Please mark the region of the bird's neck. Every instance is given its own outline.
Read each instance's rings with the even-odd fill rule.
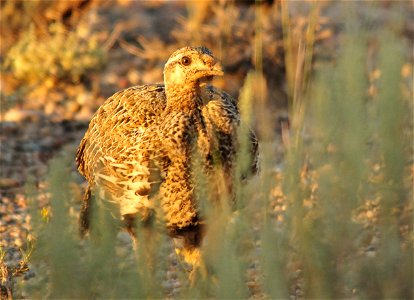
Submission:
[[[179,111],[191,114],[191,113],[195,111],[203,104],[201,96],[200,85],[186,86],[176,86],[178,85],[170,86],[167,85],[165,89],[167,101],[166,111]]]

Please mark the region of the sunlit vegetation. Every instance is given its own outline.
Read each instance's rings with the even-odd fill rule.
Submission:
[[[284,65],[289,120],[281,123],[281,134],[275,131],[277,121],[271,109],[268,64],[269,51],[275,41],[269,40],[268,24],[257,19],[267,7],[258,5],[252,10],[254,23],[248,25],[253,38],[245,43],[253,62],[237,93],[242,119],[240,138],[242,144],[234,172],[242,172],[247,152],[243,140],[251,126],[256,128],[260,138],[261,174],[243,183],[235,182],[236,208],[229,206],[228,195],[219,195],[215,206],[202,200],[211,197],[213,187],[203,186],[199,195],[208,228],[202,251],[206,268],[198,273],[195,282],[190,282],[188,268],[174,252],[171,242],[159,224],[145,230],[138,225],[139,245],[136,249],[106,205],[97,201],[91,235],[82,241],[78,234],[77,219],[82,190],[79,177],[73,172],[75,146],[65,148],[50,162],[45,189],[39,190],[30,180],[26,187],[33,229],[30,245],[24,260],[36,275],[26,281],[4,273],[0,280],[13,279],[16,293],[27,298],[93,299],[98,298],[172,298],[177,299],[200,298],[229,299],[261,298],[266,299],[308,298],[321,299],[355,298],[370,299],[412,299],[413,293],[413,117],[412,56],[408,45],[401,41],[402,26],[397,20],[377,30],[358,19],[355,7],[344,4],[340,5],[344,28],[329,57],[324,56],[316,42],[322,38],[320,27],[324,18],[318,5],[314,4],[302,22],[292,17],[288,1],[272,8],[277,15],[272,22],[279,24],[278,46],[271,53],[281,52]],[[98,70],[102,62],[99,45],[93,39],[81,40],[75,31],[62,35],[61,24],[50,26],[51,37],[35,51],[24,52],[33,47],[34,33],[30,28],[11,49],[5,63],[21,82],[39,81],[53,75],[60,83],[64,77],[75,83],[91,69]],[[203,43],[204,36],[221,36],[221,53],[225,63],[231,60],[229,52],[242,45],[226,37],[227,29],[248,30],[238,23],[234,26],[220,27],[227,15],[220,17],[220,13],[239,13],[236,7],[227,8],[217,3],[212,9],[219,14],[217,25],[207,21],[202,12],[189,4],[190,15],[180,21],[186,26],[174,31],[177,43],[168,45],[168,50],[193,40]],[[149,45],[144,50],[132,47],[130,42],[123,41],[123,46],[140,55],[151,53]],[[42,59],[41,49],[52,51],[46,61]],[[191,25],[190,36],[176,34]],[[389,13],[399,15],[399,6]],[[52,61],[60,63],[51,68]]]

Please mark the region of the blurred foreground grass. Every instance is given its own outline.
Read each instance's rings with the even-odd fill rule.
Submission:
[[[386,298],[413,299],[413,204],[412,199],[413,155],[412,92],[402,78],[404,55],[396,33],[392,31],[381,32],[373,70],[367,70],[367,38],[356,22],[349,22],[346,36],[341,45],[335,64],[320,67],[307,78],[306,84],[292,76],[291,110],[292,130],[285,141],[286,151],[284,166],[277,165],[273,144],[279,140],[266,130],[266,102],[257,100],[264,96],[253,93],[263,83],[259,72],[248,77],[240,100],[241,110],[247,120],[252,113],[258,119],[261,142],[261,174],[245,185],[236,184],[239,208],[235,214],[226,205],[205,209],[209,229],[202,251],[210,271],[208,277],[201,277],[194,287],[190,287],[186,268],[175,258],[169,241],[157,227],[152,229],[136,253],[117,233],[117,225],[108,210],[98,206],[94,221],[97,229],[90,239],[81,241],[77,235],[77,223],[73,208],[79,197],[70,174],[73,154],[67,155],[70,159],[57,158],[51,163],[49,179],[50,210],[43,211],[43,219],[34,205],[32,215],[37,239],[31,263],[36,269],[36,279],[22,283],[20,287],[29,298],[237,298],[260,297],[276,299],[293,297],[316,298]],[[370,79],[371,71],[377,74],[373,83]],[[298,57],[307,55],[298,51]]]

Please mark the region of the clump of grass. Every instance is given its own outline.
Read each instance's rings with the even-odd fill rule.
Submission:
[[[93,224],[95,230],[90,239],[82,241],[78,238],[76,224],[69,214],[72,198],[68,166],[71,162],[57,159],[53,162],[49,179],[51,207],[50,220],[37,227],[38,242],[34,260],[39,265],[38,274],[46,277],[43,289],[30,290],[30,297],[98,298],[102,297],[135,298],[195,297],[200,298],[246,298],[260,294],[272,298],[286,298],[290,296],[310,298],[412,298],[413,252],[411,185],[410,176],[412,144],[402,132],[402,127],[412,131],[412,124],[406,124],[413,106],[401,92],[401,72],[403,57],[395,33],[387,31],[378,35],[380,50],[375,63],[381,72],[377,95],[368,95],[369,82],[366,68],[367,40],[356,20],[350,18],[346,32],[346,37],[335,65],[324,66],[314,72],[305,69],[303,80],[291,85],[294,100],[291,112],[294,125],[291,133],[293,142],[286,144],[286,160],[284,168],[274,171],[275,157],[271,132],[263,134],[261,175],[246,184],[235,184],[238,209],[235,214],[227,203],[228,195],[221,195],[218,206],[202,203],[209,226],[203,251],[208,272],[190,289],[186,271],[177,265],[171,270],[168,242],[155,227],[145,234],[142,228],[138,228],[138,235],[146,236],[138,252],[126,258],[119,249],[129,247],[117,244],[116,233],[119,226],[108,210],[97,202]],[[250,116],[255,107],[266,103],[256,101],[255,84],[261,87],[263,78],[258,74],[248,76],[240,101],[243,120],[240,139],[242,144],[252,120]],[[273,189],[281,187],[286,198],[285,219],[276,219],[271,209],[274,200]],[[174,291],[165,284],[168,272],[173,272],[182,288]],[[242,148],[235,172],[243,173],[246,168],[247,150]],[[297,51],[304,66],[311,66],[307,52]],[[200,190],[200,197],[211,197],[208,186]],[[264,113],[261,123],[271,122]]]
[[[22,34],[34,25],[38,33],[43,33],[47,32],[47,25],[56,22],[62,22],[69,26],[76,24],[85,12],[87,12],[93,1],[83,2],[78,0],[66,2],[55,2],[46,0],[30,1],[22,1],[4,0],[1,4],[1,9],[2,17],[0,21],[0,38],[2,42],[0,46],[0,51],[3,55],[17,42]]]
[[[5,68],[10,70],[17,79],[30,85],[42,83],[52,86],[60,81],[64,81],[72,83],[79,82],[82,77],[87,75],[91,71],[98,70],[103,66],[104,60],[104,54],[100,47],[96,36],[89,33],[85,33],[83,26],[78,26],[76,31],[68,31],[62,23],[56,22],[49,26],[47,36],[39,36],[36,32],[33,26],[22,34],[18,42],[8,51],[4,66]]]
[[[118,221],[112,215],[108,207],[102,206],[100,201],[95,202],[93,224],[94,232],[88,240],[81,240],[78,233],[77,216],[73,214],[73,205],[77,200],[71,189],[72,179],[69,170],[72,162],[60,156],[51,162],[50,168],[48,193],[50,197],[50,208],[45,219],[45,213],[39,214],[39,210],[34,208],[32,215],[36,232],[36,247],[34,252],[33,265],[39,278],[34,285],[29,283],[25,288],[27,295],[31,297],[48,298],[88,299],[98,297],[131,298],[143,298],[157,294],[158,290],[148,283],[144,285],[142,278],[148,278],[148,274],[141,271],[150,269],[145,261],[133,259],[123,251],[122,252],[116,238],[119,226]],[[126,242],[123,247],[130,248]]]
[[[18,265],[12,266],[6,263],[6,253],[0,246],[0,299],[13,299],[13,292],[16,278],[24,275],[29,269],[28,264],[31,254],[31,249],[26,253],[22,253],[22,258],[19,262]]]
[[[298,262],[302,274],[300,284],[304,297],[311,298],[361,297],[374,298],[411,298],[413,293],[410,281],[413,275],[412,252],[412,238],[401,234],[402,229],[412,231],[412,224],[401,225],[403,213],[412,214],[412,204],[410,200],[410,185],[404,184],[404,177],[410,177],[409,141],[403,138],[402,128],[410,128],[404,121],[412,107],[401,93],[402,52],[394,34],[383,32],[378,36],[381,46],[376,64],[381,71],[378,96],[368,95],[368,73],[365,67],[367,51],[367,39],[357,20],[351,16],[347,24],[346,35],[335,66],[325,66],[317,71],[308,90],[305,104],[293,105],[292,117],[297,119],[292,121],[294,142],[288,146],[285,186],[285,192],[288,198],[288,223],[284,229],[290,231],[291,245],[296,252],[294,259]],[[358,214],[362,206],[372,202],[376,198],[381,210],[378,218],[367,228]],[[303,141],[304,134],[310,134],[309,141]],[[373,176],[380,176],[382,180],[372,180]],[[390,266],[400,265],[398,270]]]

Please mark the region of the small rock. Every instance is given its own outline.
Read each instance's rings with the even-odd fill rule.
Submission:
[[[139,83],[141,79],[140,73],[136,70],[134,68],[127,73],[127,77],[129,82],[134,85],[139,84]]]
[[[129,244],[133,241],[132,240],[130,236],[127,232],[126,232],[123,231],[118,234],[118,239],[121,244]]]
[[[0,178],[0,189],[7,189],[16,187],[20,186],[20,182],[15,179],[11,178]]]
[[[4,119],[3,117],[1,121],[12,122],[19,122],[28,120],[32,120],[36,121],[40,118],[42,114],[36,111],[30,110],[23,110],[15,108],[12,108],[4,114]]]

